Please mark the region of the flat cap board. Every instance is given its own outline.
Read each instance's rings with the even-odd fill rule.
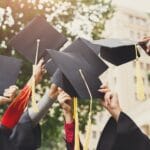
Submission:
[[[65,36],[60,33],[53,27],[48,23],[44,17],[40,16],[36,16],[27,26],[9,41],[9,45],[10,45],[16,50],[20,53],[28,60],[33,63],[35,62],[36,51],[37,47],[37,39],[40,39],[39,48],[38,60],[42,57],[46,57],[46,61],[48,58],[45,56],[47,56],[46,49],[52,49],[59,50],[64,44],[67,40]]]

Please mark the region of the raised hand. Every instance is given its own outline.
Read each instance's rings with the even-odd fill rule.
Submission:
[[[109,112],[115,119],[117,121],[119,117],[121,110],[121,108],[119,102],[117,93],[114,93],[111,91],[110,90],[108,87],[109,86],[103,85],[102,85],[98,91],[103,93],[105,94],[104,96],[104,100],[101,101],[102,106],[106,108]]]
[[[0,96],[0,105],[8,103],[12,101],[13,101],[13,100],[18,93],[18,87],[15,85],[13,85],[8,88],[4,90],[3,96]]]
[[[72,109],[71,107],[72,103],[72,98],[65,92],[59,88],[59,94],[57,98],[63,110],[64,116],[66,123],[72,123],[73,122]]]

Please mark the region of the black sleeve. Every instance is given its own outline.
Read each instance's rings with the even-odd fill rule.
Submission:
[[[119,150],[119,149],[124,150],[150,150],[150,141],[148,137],[143,133],[142,132],[139,128],[130,117],[129,117],[124,113],[122,112],[120,115],[117,125],[117,135],[116,140],[114,145],[114,149]]]
[[[0,126],[0,150],[11,150],[9,149],[14,150],[15,150],[11,143],[10,144],[9,137],[12,131],[11,129],[7,129],[7,128],[1,125]]]
[[[99,139],[99,141],[97,145],[97,150],[112,150],[112,148],[115,142],[116,136],[117,127],[117,123],[114,118],[111,117],[106,124],[101,135]]]
[[[35,126],[33,126],[33,124],[29,116],[28,111],[24,112],[24,113],[20,119],[18,123],[13,130],[11,136],[10,135],[10,140],[13,144],[16,149],[23,150],[36,149],[40,147],[41,145],[41,132],[39,124]]]
[[[125,113],[121,112],[119,118],[118,122],[117,122],[112,118],[110,118],[105,127],[103,131],[100,139],[97,146],[97,150],[150,150],[150,141],[148,137],[144,134],[142,132],[134,122],[133,120],[128,117]]]

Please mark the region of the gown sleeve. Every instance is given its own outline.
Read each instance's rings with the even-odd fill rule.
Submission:
[[[75,127],[75,126],[74,122],[70,123],[65,123],[64,127],[65,131],[65,138],[67,150],[74,150],[74,137],[75,131],[74,133]]]
[[[133,120],[128,117],[125,113],[121,112],[119,118],[118,122],[117,122],[112,118],[110,118],[103,131],[97,146],[97,150],[135,150],[133,149],[140,150],[149,150],[150,148],[150,141],[148,137],[144,134],[134,122]]]
[[[75,124],[73,121],[72,123],[66,124],[64,126],[65,132],[65,136],[66,146],[67,150],[74,150],[74,144],[75,140],[74,142],[75,138],[74,140],[75,132]],[[79,140],[80,144],[79,142],[80,146],[80,150],[83,150],[83,147],[81,143],[80,138]]]

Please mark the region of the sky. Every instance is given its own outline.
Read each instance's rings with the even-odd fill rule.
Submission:
[[[143,12],[147,12],[150,13],[150,0],[112,0],[113,3],[121,6],[125,6],[125,7],[129,8]]]

